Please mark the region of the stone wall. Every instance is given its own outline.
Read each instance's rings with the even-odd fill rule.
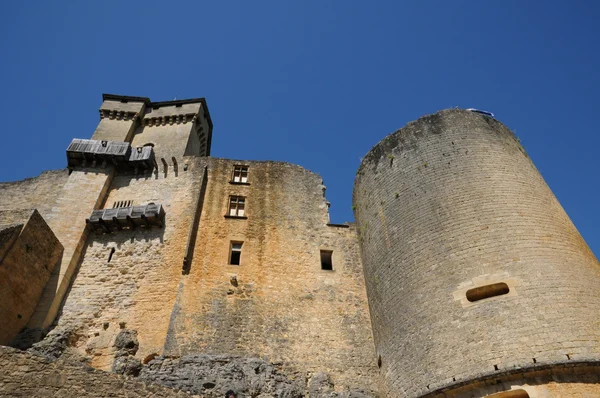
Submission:
[[[81,253],[87,238],[86,218],[90,216],[91,212],[103,205],[114,171],[111,167],[105,169],[97,168],[82,168],[72,171],[57,197],[56,202],[49,213],[45,216],[46,221],[65,249],[61,260],[54,269],[37,308],[28,325],[29,329],[45,329],[54,321],[64,297],[72,281],[72,277],[79,262]]]
[[[63,247],[41,216],[36,210],[2,210],[0,214],[0,298],[0,320],[0,345],[8,345],[25,326],[36,308],[48,280],[63,251]]]
[[[177,158],[184,156],[207,156],[210,152],[210,140],[212,129],[207,118],[208,112],[199,101],[174,105],[161,105],[161,103],[154,103],[147,108],[143,118],[143,122],[137,130],[132,142],[132,146],[142,146],[148,144],[153,144],[160,167],[162,168],[160,157],[170,163],[173,156]]]
[[[115,99],[105,99],[100,108],[100,121],[92,137],[95,140],[100,140],[126,142],[131,142],[132,137],[136,127],[146,107],[144,100],[122,102]]]
[[[93,232],[88,238],[82,261],[62,310],[57,326],[49,336],[68,334],[73,342],[72,353],[85,357],[93,367],[105,370],[111,370],[116,349],[112,346],[115,338],[123,328],[136,330],[140,346],[138,356],[142,359],[153,353],[161,353],[169,325],[170,316],[182,275],[182,270],[186,241],[193,215],[193,205],[197,196],[205,161],[197,158],[191,160],[187,171],[177,174],[169,172],[166,176],[162,173],[117,175],[113,180],[106,201],[106,207],[112,208],[114,202],[131,200],[135,206],[152,202],[163,204],[166,214],[166,224],[164,228],[125,230],[108,234]]]
[[[114,202],[132,200],[135,205],[151,202],[162,203],[166,210],[165,229],[122,231],[109,234],[93,233],[88,239],[83,258],[57,326],[45,340],[49,342],[68,334],[67,354],[87,360],[94,367],[110,371],[117,351],[113,342],[124,327],[136,331],[139,347],[134,357],[142,363],[158,355],[173,357],[200,354],[233,354],[248,357],[266,357],[272,362],[281,362],[288,373],[304,379],[317,372],[329,372],[336,389],[374,389],[376,368],[364,285],[355,229],[351,226],[328,226],[328,213],[321,177],[298,166],[274,162],[249,162],[218,159],[188,157],[178,159],[179,170],[142,175],[118,175],[112,180],[105,207],[112,207]],[[193,254],[187,275],[182,275],[184,258],[200,192],[204,167],[208,167],[208,181],[196,239],[191,242]],[[246,219],[226,218],[229,195],[246,195]],[[229,184],[235,164],[249,165],[250,174],[249,185]],[[228,265],[230,241],[243,241],[241,266]],[[333,251],[333,271],[321,270],[320,249]]]
[[[66,169],[47,171],[43,172],[40,176],[12,182],[6,182],[0,183],[0,210],[17,209],[37,209],[40,214],[45,218],[51,213],[56,201],[62,192],[62,188],[68,179],[68,170]]]
[[[0,397],[46,397],[50,396],[61,397],[126,397],[130,398],[137,397],[191,397],[192,395],[181,391],[177,391],[137,380],[127,379],[125,377],[93,369],[79,363],[61,360],[56,362],[52,362],[45,358],[15,349],[0,346]]]
[[[179,287],[165,346],[166,355],[182,355],[194,353],[232,353],[253,356],[265,356],[274,361],[281,361],[304,373],[324,372],[330,373],[336,386],[373,387],[376,372],[365,291],[355,229],[327,226],[329,219],[322,178],[300,166],[275,162],[254,162],[213,159],[209,166],[209,181],[189,276],[183,279]],[[227,218],[230,195],[246,197],[245,212],[246,218]],[[231,184],[234,165],[247,165],[249,172],[248,185]],[[229,265],[230,242],[243,242],[240,266]],[[320,249],[333,250],[333,271],[321,270]]]
[[[510,130],[493,118],[461,110],[447,110],[419,119],[384,139],[366,155],[358,172],[354,190],[355,215],[359,226],[363,260],[376,347],[384,380],[389,396],[417,397],[450,386],[512,370],[600,360],[600,329],[596,318],[600,308],[600,268],[598,262]],[[466,298],[466,291],[495,283],[505,283],[510,293],[472,302]]]
[[[467,383],[461,386],[456,386],[434,393],[428,394],[423,398],[444,398],[448,397],[459,398],[558,398],[562,397],[577,398],[591,398],[600,396],[600,361],[592,364],[566,364],[558,366],[545,366],[529,371],[521,369],[498,374],[485,380],[481,380],[475,383]]]

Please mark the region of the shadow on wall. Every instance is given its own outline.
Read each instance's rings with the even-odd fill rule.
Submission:
[[[95,253],[98,264],[93,265],[114,263],[117,258],[122,255],[126,245],[132,247],[140,247],[139,243],[144,242],[149,243],[155,240],[157,245],[164,245],[164,236],[165,228],[154,228],[149,229],[143,228],[107,233],[91,232],[83,249],[80,261],[75,270],[72,280],[77,282],[81,269],[83,259],[94,258]],[[59,323],[64,314],[64,308],[71,294],[74,284],[73,282],[69,287],[60,306],[54,323],[46,330],[24,328],[12,342],[10,346],[23,350],[28,349],[46,337]],[[53,302],[58,286],[62,254],[56,266],[56,271],[51,277],[48,282],[48,291],[53,293],[52,297],[43,297],[48,302]],[[130,255],[134,255],[133,251],[129,248],[124,251]],[[46,313],[50,310],[40,305],[43,309]],[[89,252],[95,252],[90,255]]]

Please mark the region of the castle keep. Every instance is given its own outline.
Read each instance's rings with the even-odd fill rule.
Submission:
[[[0,345],[0,362],[0,396],[40,395],[83,396],[220,396],[231,387],[244,397],[533,397],[600,397],[600,265],[510,130],[490,116],[463,110],[447,110],[419,119],[385,138],[364,157],[356,178],[353,197],[356,223],[330,224],[322,177],[296,165],[281,162],[220,159],[210,156],[213,125],[205,99],[153,102],[149,98],[103,95],[99,124],[91,138],[75,137],[66,151],[67,169],[43,172],[39,177],[0,184],[0,318]]]

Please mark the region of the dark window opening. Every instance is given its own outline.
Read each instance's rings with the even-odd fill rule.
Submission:
[[[510,290],[506,283],[500,282],[502,283],[497,283],[483,286],[471,289],[466,292],[466,297],[469,302],[474,302],[488,298],[508,294]]]
[[[323,250],[322,249],[320,253],[321,259],[321,269],[324,270],[333,270],[332,259],[332,251]]]
[[[231,265],[240,265],[241,258],[242,242],[231,242],[230,250],[229,263]]]
[[[111,262],[112,257],[115,252],[115,248],[113,246],[110,250],[107,262]]]

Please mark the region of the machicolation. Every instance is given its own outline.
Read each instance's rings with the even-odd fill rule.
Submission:
[[[353,205],[356,223],[331,224],[322,177],[299,166],[282,162],[223,159],[210,157],[213,123],[204,98],[153,103],[149,98],[105,94],[100,109],[100,121],[92,137],[75,137],[66,152],[66,168],[22,181],[0,183],[0,285],[2,292],[0,339],[0,349],[0,396],[188,396],[221,397],[232,388],[241,397],[412,397],[481,397],[500,398],[600,396],[600,265],[511,131],[491,115],[457,109],[444,110],[410,123],[382,140],[365,155],[354,182]]]

